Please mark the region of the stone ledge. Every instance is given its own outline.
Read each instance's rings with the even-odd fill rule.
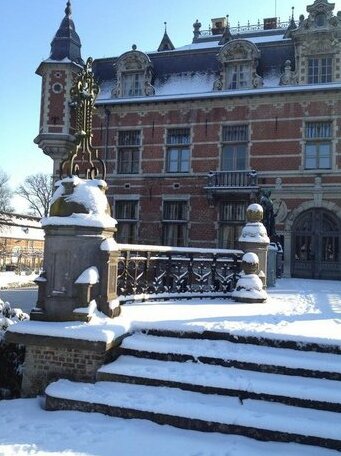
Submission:
[[[119,345],[123,339],[127,334],[118,337],[111,342],[95,341],[65,337],[61,337],[41,335],[25,333],[21,333],[6,331],[5,336],[5,343],[13,343],[21,345],[26,345],[45,346],[60,348],[74,348],[82,350],[90,350],[94,352],[101,353],[109,350]]]

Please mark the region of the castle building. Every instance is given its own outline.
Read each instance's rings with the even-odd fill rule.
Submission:
[[[282,23],[273,17],[255,25],[231,27],[228,17],[214,18],[210,30],[203,30],[198,19],[193,25],[193,38],[190,44],[175,48],[166,30],[155,52],[144,53],[135,46],[120,56],[94,60],[93,69],[101,88],[93,121],[93,142],[107,168],[108,198],[118,223],[118,242],[202,247],[236,248],[248,203],[262,200],[274,213],[276,235],[284,247],[284,272],[286,276],[328,279],[341,278],[341,113],[341,13],[334,12],[334,4],[324,0],[317,0],[307,7],[307,15]],[[36,142],[54,161],[54,173],[58,173],[60,161],[67,155],[73,144],[74,122],[69,93],[74,77],[82,68],[81,44],[71,17],[71,4],[67,2],[64,19],[51,44],[51,56],[40,64],[37,73],[42,76],[42,88],[40,130]]]

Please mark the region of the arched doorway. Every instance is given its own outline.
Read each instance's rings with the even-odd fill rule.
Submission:
[[[296,220],[293,226],[292,233],[292,277],[323,279],[341,279],[341,273],[340,245],[341,229],[340,222],[336,216],[331,212],[321,208],[313,208],[302,213]]]

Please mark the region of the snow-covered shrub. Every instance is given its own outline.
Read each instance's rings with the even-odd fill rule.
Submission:
[[[16,308],[12,308],[8,302],[5,302],[0,299],[0,399],[6,398],[17,397],[20,395],[21,376],[22,367],[24,359],[24,347],[14,344],[8,344],[4,342],[4,334],[8,327],[20,321],[29,319],[29,316],[20,309]]]

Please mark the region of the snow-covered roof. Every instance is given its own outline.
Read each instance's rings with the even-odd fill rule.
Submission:
[[[27,240],[44,240],[44,234],[39,218],[35,217],[28,216],[16,214],[12,214],[2,213],[0,216],[0,238],[24,239]]]
[[[179,93],[158,94],[156,90],[155,96],[148,96],[124,98],[111,98],[111,92],[109,95],[108,87],[111,85],[107,82],[106,88],[98,98],[96,104],[119,104],[150,103],[177,100],[182,100],[212,98],[240,97],[256,95],[285,94],[303,92],[341,90],[341,83],[330,83],[284,86],[269,86],[265,84],[263,87],[255,89],[240,89],[213,91],[211,86],[208,91],[208,79],[203,78],[201,87],[205,90],[201,91],[195,91],[184,93],[184,89]],[[171,86],[174,90],[177,85],[177,78],[171,80]],[[273,84],[275,80],[274,76],[269,78],[268,83]],[[162,88],[163,93],[167,92],[164,84]],[[192,87],[199,89],[200,85],[198,81],[198,84]],[[183,87],[191,87],[189,83],[185,83]]]

